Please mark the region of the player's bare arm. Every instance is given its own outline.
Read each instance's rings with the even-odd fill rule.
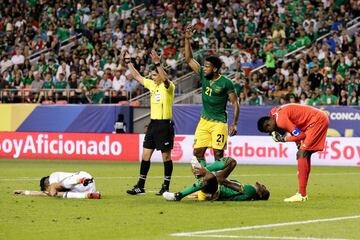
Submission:
[[[229,100],[233,107],[233,120],[230,126],[229,133],[230,136],[233,136],[237,134],[237,126],[239,114],[240,111],[239,104],[237,96],[235,92],[231,92],[233,93],[229,93]]]
[[[156,68],[160,76],[162,82],[164,82],[165,87],[168,88],[169,88],[170,85],[168,76],[161,64],[161,60],[159,55],[157,54],[155,50],[152,50],[150,54],[152,61]]]
[[[132,63],[131,61],[130,54],[129,55],[128,51],[123,51],[121,54],[121,59],[128,67],[131,73],[131,74],[136,81],[137,81],[142,85],[144,85],[144,77],[140,75],[140,74],[136,69]]]
[[[39,191],[25,190],[15,190],[14,193],[15,195],[19,195],[34,196],[49,196],[47,192],[43,191]]]
[[[185,40],[185,59],[187,63],[192,70],[197,73],[199,73],[200,69],[200,65],[193,57],[191,45],[191,42],[190,42],[193,35],[194,29],[194,25],[193,27],[190,23],[185,29],[185,34],[184,32]]]

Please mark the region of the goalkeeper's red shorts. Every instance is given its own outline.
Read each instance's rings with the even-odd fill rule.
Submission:
[[[307,128],[305,132],[306,136],[300,147],[300,149],[310,151],[322,151],[324,148],[326,137],[327,132],[329,124],[329,119],[328,117],[325,113],[324,116],[320,118],[316,122],[312,124]]]

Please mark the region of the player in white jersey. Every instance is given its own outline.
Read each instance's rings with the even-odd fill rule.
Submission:
[[[66,172],[55,172],[48,176],[41,178],[40,183],[40,187],[41,191],[17,190],[13,192],[16,194],[35,196],[50,196],[66,198],[79,198],[100,199],[101,195],[96,189],[95,181],[89,173],[82,171],[74,173]]]

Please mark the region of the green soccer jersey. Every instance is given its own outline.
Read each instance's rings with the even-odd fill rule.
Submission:
[[[68,85],[68,82],[66,81],[57,81],[54,85],[55,89],[66,89]]]
[[[22,81],[25,86],[27,85],[31,85],[33,80],[31,77],[24,77],[26,78],[22,78]]]
[[[239,192],[232,189],[223,185],[220,185],[220,191],[219,198],[216,200],[221,201],[248,201],[254,199],[254,198],[256,195],[256,188],[252,185],[251,185],[246,184],[242,185],[242,190],[240,191]],[[240,182],[233,180],[232,180],[230,180],[238,183]]]
[[[51,81],[44,81],[43,86],[42,84],[42,89],[51,89],[53,85]]]
[[[209,80],[205,78],[204,71],[202,67],[200,70],[200,78],[202,82],[202,100],[203,104],[202,111],[202,118],[210,121],[221,122],[227,123],[227,116],[226,107],[228,99],[228,94],[235,91],[232,81],[228,78],[221,75],[219,79],[215,80]]]
[[[92,95],[91,94],[91,99],[93,104],[98,104],[102,103],[103,98],[105,97],[105,93],[102,91],[98,91],[98,92]]]
[[[321,100],[323,105],[336,105],[337,103],[337,97],[334,95],[329,95],[331,96],[325,95],[321,98]]]

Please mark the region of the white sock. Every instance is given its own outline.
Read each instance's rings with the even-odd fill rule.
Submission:
[[[66,193],[65,193],[63,197],[66,198],[71,198],[82,199],[87,198],[87,193],[70,192],[68,192]]]

